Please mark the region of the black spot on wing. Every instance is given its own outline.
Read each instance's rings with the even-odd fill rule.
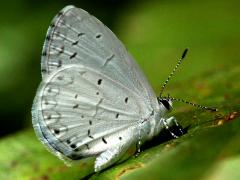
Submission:
[[[49,27],[54,28],[55,26],[55,24],[53,23],[49,25],[51,26]]]
[[[98,80],[97,84],[100,85],[101,85],[102,81],[102,79],[98,79]]]
[[[79,104],[77,104],[73,106],[73,109],[75,109],[79,107]]]
[[[61,130],[57,129],[52,130],[55,132],[53,133],[57,135],[61,132],[59,131]]]
[[[72,45],[77,45],[79,41],[78,40],[74,42],[73,41]]]
[[[73,59],[75,56],[76,58],[77,52],[74,52],[69,58],[69,59]]]
[[[102,37],[102,35],[101,34],[97,34],[96,37],[98,39]]]
[[[62,65],[62,61],[60,60],[59,59],[57,67],[60,68]]]
[[[88,129],[88,137],[92,138],[93,139],[94,139],[90,132],[90,129]]]
[[[44,102],[45,105],[49,105],[49,103],[46,99]]]
[[[46,69],[42,69],[41,71],[42,73],[46,73],[48,71]]]
[[[78,37],[85,35],[85,33],[78,33]]]
[[[63,53],[65,48],[63,47],[65,46],[61,46],[60,49],[59,54],[62,54]]]
[[[102,136],[102,140],[106,145],[107,143],[107,142],[105,138],[103,137]]]
[[[58,17],[63,15],[63,12],[60,11],[57,15]]]
[[[77,152],[79,151],[79,148],[75,148],[74,151]]]
[[[72,144],[69,146],[73,149],[77,148],[76,147],[76,144]]]
[[[59,80],[63,80],[64,77],[62,76],[58,76],[57,79]]]
[[[48,87],[50,88],[46,91],[49,93],[53,92],[52,91],[52,88]]]
[[[51,35],[47,35],[46,40],[47,41],[49,41],[51,37],[49,36]]]
[[[44,50],[42,53],[42,56],[46,56],[47,54],[46,50],[45,52]]]

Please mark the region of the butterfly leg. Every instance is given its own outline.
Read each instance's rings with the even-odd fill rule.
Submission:
[[[166,129],[168,129],[171,134],[174,138],[178,138],[179,137],[170,130],[169,129],[170,127],[177,126],[178,127],[180,132],[181,132],[181,135],[183,135],[183,131],[179,124],[178,123],[175,117],[173,116],[167,119],[163,119],[163,121],[162,121]]]
[[[99,155],[97,157],[95,161],[94,169],[96,173],[97,172],[101,171],[101,170],[106,168],[117,162],[124,154],[127,151],[131,144],[130,142],[126,142],[123,144],[121,144],[117,146],[114,146],[114,147],[107,150],[103,152]]]

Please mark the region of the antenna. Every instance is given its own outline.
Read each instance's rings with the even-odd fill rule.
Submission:
[[[193,106],[198,108],[207,110],[212,111],[218,111],[218,109],[214,108],[212,108],[204,106],[190,102],[183,99],[176,98],[172,97],[171,98],[168,93],[168,96],[169,97],[162,97],[163,92],[167,84],[175,72],[186,56],[187,52],[188,52],[188,48],[186,48],[183,53],[181,57],[178,61],[176,66],[175,66],[173,70],[168,77],[161,88],[160,92],[159,99],[168,99],[174,101],[182,102]]]
[[[159,97],[161,98],[164,90],[168,82],[171,78],[175,72],[178,68],[180,64],[181,64],[185,57],[188,51],[188,48],[186,48],[183,53],[181,57],[178,61],[176,66],[175,66],[173,70],[168,77],[161,88]]]
[[[218,111],[218,109],[216,108],[212,108],[204,106],[190,102],[186,101],[187,100],[172,97],[167,96],[169,97],[167,98],[173,101],[176,101],[185,103],[193,106],[198,108],[207,110],[212,111]]]

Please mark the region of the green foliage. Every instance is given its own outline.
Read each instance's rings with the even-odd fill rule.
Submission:
[[[45,149],[35,136],[31,128],[5,138],[0,141],[0,179],[31,179],[35,180],[46,179],[79,179],[85,177],[92,179],[240,179],[239,167],[240,161],[240,117],[240,105],[239,92],[240,86],[239,43],[240,39],[239,28],[239,10],[235,0],[221,1],[182,2],[178,1],[146,2],[125,10],[116,27],[117,33],[137,60],[156,91],[159,92],[161,82],[165,79],[176,62],[176,58],[180,56],[182,50],[186,47],[190,47],[190,51],[179,72],[169,84],[165,92],[175,97],[187,98],[194,102],[212,107],[218,107],[219,112],[206,112],[181,103],[174,103],[175,108],[171,114],[175,116],[184,127],[190,126],[187,133],[178,139],[174,139],[161,143],[155,143],[150,147],[146,149],[137,157],[133,157],[98,174],[93,174],[93,159],[86,160],[79,164],[72,167],[67,167],[59,160]]]

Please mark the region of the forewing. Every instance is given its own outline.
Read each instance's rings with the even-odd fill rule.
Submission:
[[[57,70],[44,79],[38,90],[33,107],[33,125],[38,136],[43,143],[53,152],[61,157],[67,157],[74,159],[72,156],[81,157],[83,150],[91,148],[89,144],[97,141],[102,138],[121,131],[132,126],[136,126],[142,118],[142,114],[146,114],[146,104],[138,94],[122,84],[115,80],[94,69],[88,68],[81,65],[66,65],[66,66]]]
[[[122,44],[112,32],[103,24],[97,19],[82,9],[76,8],[73,6],[67,6],[54,18],[49,28],[43,50],[41,63],[42,67],[42,76],[45,78],[54,71],[68,64],[79,64],[89,68],[96,69],[106,76],[110,77],[121,84],[142,96],[146,104],[148,104],[147,108],[150,113],[154,108],[158,107],[155,95],[152,89],[149,85],[145,77],[138,66]]]

